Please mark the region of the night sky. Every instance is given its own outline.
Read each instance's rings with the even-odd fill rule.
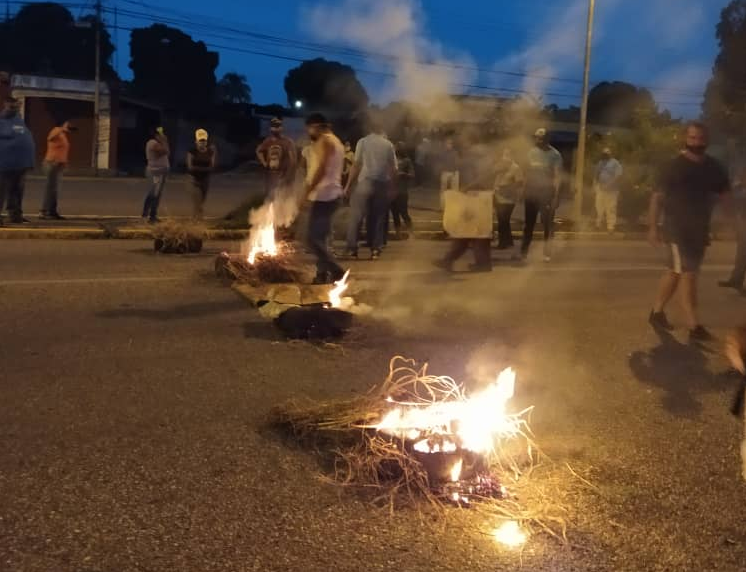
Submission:
[[[561,105],[579,104],[587,0],[428,0],[421,2],[405,0],[359,0],[310,2],[306,0],[215,0],[208,2],[193,0],[165,0],[152,7],[140,0],[110,0],[108,8],[118,7],[117,24],[121,27],[144,26],[150,21],[167,19],[220,52],[219,75],[232,70],[246,75],[257,103],[285,102],[282,80],[288,69],[298,64],[292,58],[307,59],[320,56],[345,62],[362,71],[359,76],[375,102],[384,103],[391,97],[391,64],[378,58],[364,60],[358,52],[354,57],[339,52],[345,48],[370,52],[370,46],[349,39],[350,31],[332,18],[322,31],[314,30],[308,11],[321,6],[327,14],[365,11],[366,7],[393,6],[401,11],[412,5],[418,46],[425,45],[417,58],[432,58],[436,51],[445,62],[444,70],[454,61],[473,69],[448,89],[455,91],[485,94],[504,93],[508,95],[525,91],[543,94],[543,100]],[[622,80],[650,87],[660,104],[678,116],[696,116],[717,49],[715,27],[727,0],[597,0],[594,46],[591,81]],[[121,30],[117,33],[120,52],[115,61],[122,76],[128,76],[128,32]],[[336,52],[327,55],[296,42],[333,45]],[[237,50],[262,52],[291,58],[286,60],[241,52]],[[113,25],[114,15],[110,10],[105,17]],[[400,44],[393,42],[390,49],[401,51]]]

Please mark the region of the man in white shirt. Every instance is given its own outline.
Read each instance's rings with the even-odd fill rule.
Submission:
[[[389,198],[397,170],[394,145],[384,137],[382,129],[378,126],[373,126],[370,134],[358,141],[355,152],[355,158],[345,190],[348,196],[352,187],[357,181],[357,185],[350,198],[350,216],[347,234],[347,256],[357,258],[360,225],[369,212],[368,225],[369,240],[371,247],[371,259],[379,258],[384,243],[389,205]]]
[[[594,176],[594,187],[596,195],[596,210],[597,214],[596,227],[600,230],[605,219],[607,229],[609,233],[614,233],[617,220],[617,209],[619,194],[619,181],[623,173],[622,164],[612,155],[611,148],[603,148],[602,158],[597,165]]]

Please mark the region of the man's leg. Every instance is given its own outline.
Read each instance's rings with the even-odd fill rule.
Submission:
[[[606,212],[607,230],[612,233],[615,232],[617,221],[617,212],[619,193],[614,191],[609,191],[607,195]]]
[[[338,265],[328,250],[328,238],[331,231],[332,218],[337,206],[336,201],[323,202],[319,201],[313,201],[309,217],[309,225],[307,235],[308,247],[316,255],[317,281],[339,280],[344,273],[343,269]]]
[[[461,257],[468,250],[470,243],[470,239],[453,239],[449,250],[443,260],[443,266],[447,266],[449,270],[453,263]]]
[[[680,281],[681,287],[680,300],[688,328],[692,330],[700,325],[697,313],[698,303],[697,288],[698,272],[692,271],[682,272]]]
[[[664,312],[666,306],[676,292],[679,283],[683,272],[681,254],[678,244],[669,244],[669,269],[663,276],[660,281],[657,296],[653,308],[653,314],[660,314]]]
[[[399,190],[398,198],[400,203],[400,213],[404,222],[405,227],[408,229],[412,229],[412,220],[408,210],[409,198],[409,188],[404,188]]]
[[[388,183],[376,182],[373,186],[373,190],[371,207],[373,230],[371,245],[372,250],[380,252],[386,241],[389,204],[387,188]]]
[[[595,195],[596,224],[596,229],[601,229],[603,224],[604,216],[604,200],[603,191],[597,188]]]
[[[24,223],[22,206],[25,189],[26,171],[16,171],[13,174],[8,194],[7,211],[11,221],[15,223]]]
[[[736,252],[734,268],[729,281],[729,285],[732,285],[738,288],[742,288],[746,274],[746,224],[739,221],[737,230],[736,243]]]
[[[513,246],[513,241],[510,223],[511,218],[515,205],[511,203],[511,204],[497,204],[498,216],[498,248],[509,248]]]
[[[490,243],[490,239],[473,239],[471,242],[474,253],[475,263],[473,267],[474,269],[485,270],[492,270],[492,265]]]
[[[522,241],[521,249],[521,253],[525,258],[528,254],[533,237],[534,230],[539,211],[539,205],[537,201],[533,199],[525,199],[525,217]]]
[[[395,230],[397,233],[400,231],[402,218],[401,199],[402,192],[398,192],[396,196],[391,202],[390,209],[393,222]]]
[[[151,202],[151,206],[150,221],[158,221],[158,211],[160,202],[165,185],[166,179],[166,174],[162,174],[155,177],[154,182],[154,193],[153,198]]]
[[[61,169],[56,165],[48,163],[44,166],[47,176],[46,181],[45,194],[41,211],[43,215],[51,216],[57,213],[57,198],[59,182],[59,178]]]
[[[350,198],[350,206],[349,217],[346,240],[347,246],[348,253],[357,253],[360,228],[361,224],[367,213],[371,189],[370,182],[366,180],[359,180],[357,185]]]
[[[545,260],[551,257],[552,255],[553,228],[555,211],[551,204],[547,204],[542,207],[541,215],[544,232],[544,246],[543,248]]]

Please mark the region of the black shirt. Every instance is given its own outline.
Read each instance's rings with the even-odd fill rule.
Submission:
[[[212,163],[215,151],[214,146],[208,145],[203,151],[196,147],[192,148],[189,152],[192,158],[192,167],[191,174],[198,176],[207,176],[212,170]]]
[[[677,244],[684,244],[702,247],[708,243],[711,216],[718,196],[728,190],[729,184],[727,173],[717,160],[706,155],[701,162],[694,162],[682,154],[665,164],[659,175],[658,187],[664,196],[663,206],[664,228],[668,239]]]

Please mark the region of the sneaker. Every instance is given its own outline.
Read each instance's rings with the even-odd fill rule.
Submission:
[[[743,291],[743,283],[739,284],[739,283],[731,279],[727,280],[719,281],[718,286],[725,288],[731,288],[735,289],[739,291]]]
[[[148,224],[157,224],[161,222],[161,221],[162,220],[157,217],[152,217],[147,220]]]
[[[10,219],[10,222],[14,224],[27,224],[31,221],[23,217],[14,217]]]
[[[713,335],[702,325],[698,325],[694,328],[689,331],[689,337],[690,341],[701,342],[711,341],[715,339]]]
[[[65,217],[64,217],[58,213],[40,213],[39,218],[39,219],[44,220],[59,220],[57,221],[65,220]]]
[[[674,329],[673,327],[667,319],[666,315],[663,311],[657,312],[651,311],[649,318],[649,322],[654,329],[670,331]]]
[[[371,251],[371,259],[373,260],[377,260],[380,258],[381,254],[381,250],[379,249],[375,249]]]

